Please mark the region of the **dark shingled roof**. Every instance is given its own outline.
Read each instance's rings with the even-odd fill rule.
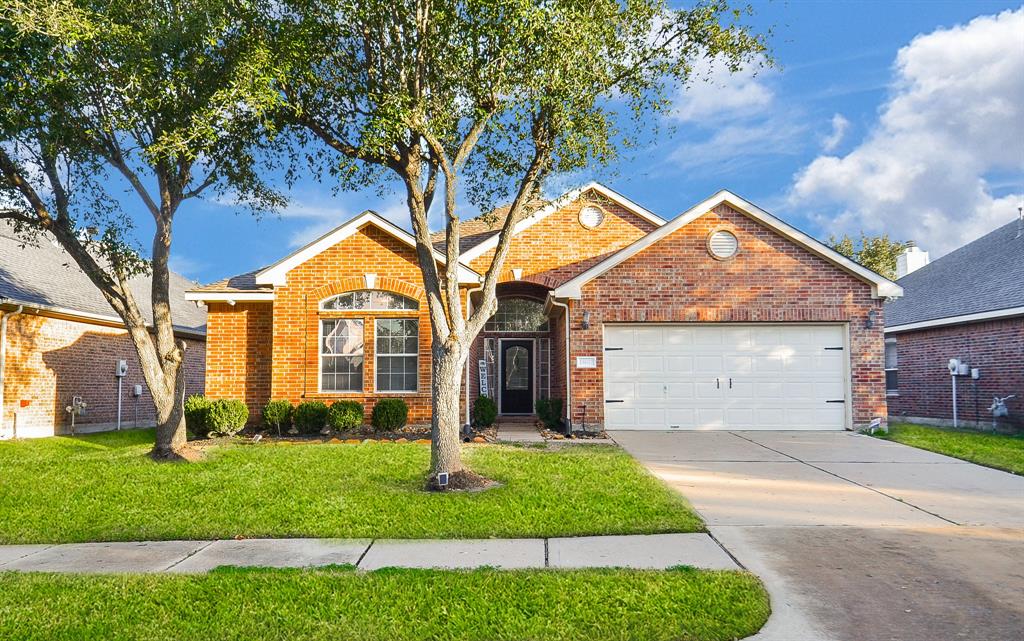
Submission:
[[[904,296],[885,305],[886,325],[890,327],[918,322],[1024,306],[1024,234],[1018,237],[1018,220],[1014,221],[990,233],[899,279],[897,283],[904,288]]]
[[[459,225],[460,235],[460,254],[465,252],[500,232],[501,226],[512,204],[506,204],[497,207],[490,211],[488,215],[460,221]],[[430,234],[434,248],[439,251],[445,251],[445,229]],[[540,209],[550,202],[536,198],[526,204],[526,210],[531,212]]]
[[[16,236],[11,221],[0,221],[0,299],[8,299],[0,302],[52,308],[60,308],[87,314],[109,317],[116,322],[120,319],[88,277],[65,251],[54,243],[49,236],[41,234],[33,240],[27,241]],[[195,283],[179,274],[171,272],[170,279],[173,318],[177,329],[205,335],[206,311],[184,298],[185,291],[195,287]],[[144,315],[151,321],[150,276],[139,276],[130,280],[129,285]]]
[[[257,285],[255,280],[256,274],[267,268],[263,267],[246,273],[222,279],[204,286],[192,286],[189,291],[196,292],[219,292],[217,293],[273,291],[273,287],[269,285]]]

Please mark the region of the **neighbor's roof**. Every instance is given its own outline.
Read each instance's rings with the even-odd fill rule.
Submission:
[[[0,298],[0,302],[37,308],[60,313],[121,323],[120,319],[88,277],[73,260],[49,235],[41,234],[31,241],[16,237],[11,221],[1,220],[0,225]],[[170,291],[175,329],[204,336],[206,323],[206,311],[185,300],[184,292],[196,284],[179,274],[170,272]],[[129,286],[147,320],[152,320],[150,285],[150,276],[138,276],[129,281]]]
[[[888,303],[885,308],[886,325],[888,329],[947,318],[952,322],[965,322],[982,318],[958,318],[981,314],[986,317],[1014,314],[1013,309],[1024,315],[1024,234],[1018,237],[1018,220],[1007,224],[905,276],[896,282],[905,289],[904,298]]]

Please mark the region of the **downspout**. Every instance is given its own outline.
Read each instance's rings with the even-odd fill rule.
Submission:
[[[23,312],[24,306],[19,304],[13,312],[6,312],[0,319],[0,437],[2,437],[4,430],[4,393],[6,382],[5,370],[6,358],[7,333],[8,321],[10,317],[19,315]],[[12,437],[17,435],[12,434]]]
[[[470,370],[471,358],[467,357],[464,367],[465,375],[465,398],[466,402],[465,419],[465,426],[468,428],[471,424],[470,391]],[[478,287],[466,289],[466,318],[470,319],[472,306],[471,299],[471,293],[482,291],[483,287],[483,282]]]
[[[570,365],[571,361],[570,348],[570,308],[568,304],[556,301],[549,293],[549,299],[552,305],[563,308],[564,309],[565,331],[565,373],[566,393],[565,406],[568,433],[572,433],[571,416],[571,374]]]

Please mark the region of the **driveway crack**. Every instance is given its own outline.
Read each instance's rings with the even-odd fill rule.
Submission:
[[[748,442],[766,449],[786,457],[837,478],[876,493],[880,495],[908,506],[946,522],[958,526],[962,524],[935,513],[909,502],[867,485],[858,482],[798,458],[780,450],[770,447],[746,437],[736,432],[729,433]]]

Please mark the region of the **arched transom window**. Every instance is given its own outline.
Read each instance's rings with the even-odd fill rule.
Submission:
[[[549,328],[548,320],[544,313],[544,304],[538,300],[527,298],[503,298],[498,300],[498,307],[496,312],[486,323],[485,330],[499,332],[546,332]]]
[[[420,307],[416,300],[392,292],[380,290],[359,290],[343,293],[323,300],[320,304],[321,310],[330,311],[351,311],[355,310],[364,311],[416,310]]]

